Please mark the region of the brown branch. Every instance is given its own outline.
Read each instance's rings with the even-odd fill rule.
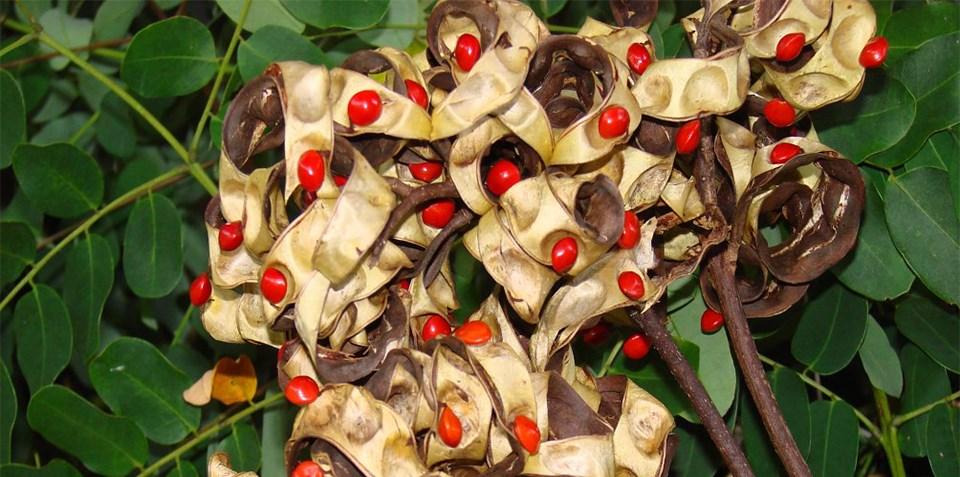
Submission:
[[[729,471],[736,477],[745,477],[754,475],[750,465],[740,447],[692,367],[682,354],[665,326],[665,301],[661,301],[643,314],[633,307],[629,309],[630,318],[638,324],[687,397],[704,426],[709,436],[720,453]]]
[[[20,59],[6,63],[0,64],[0,68],[9,69],[15,68],[23,65],[30,64],[47,60],[60,56],[61,53],[55,51]],[[132,37],[126,37],[110,40],[104,40],[69,49],[75,52],[95,50],[102,48],[109,48],[123,45],[131,41]]]

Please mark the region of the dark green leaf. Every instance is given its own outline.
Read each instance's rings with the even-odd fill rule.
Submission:
[[[34,204],[48,214],[56,217],[69,218],[75,217],[98,207],[102,201],[104,187],[102,173],[97,163],[85,152],[70,144],[55,144],[47,146],[38,146],[25,144],[18,147],[14,153],[14,169],[19,185]]]
[[[960,474],[960,411],[951,405],[941,404],[931,412],[927,434],[928,458],[935,477],[954,477]]]
[[[53,7],[53,0],[21,0],[21,4],[26,8],[17,8],[15,9],[17,16],[21,21],[28,22],[31,20],[26,11],[35,16],[40,15]]]
[[[221,441],[217,448],[220,451],[224,452],[229,456],[232,468],[237,471],[255,471],[260,467],[261,461],[261,457],[260,440],[254,427],[248,422],[241,422],[232,425],[230,434]]]
[[[0,122],[3,126],[0,130],[0,169],[11,166],[14,149],[26,139],[25,103],[19,85],[10,73],[5,70],[0,70]]]
[[[559,12],[566,4],[568,0],[524,0],[524,3],[528,4],[531,8],[541,19],[546,20]]]
[[[151,194],[136,203],[129,217],[124,236],[123,265],[124,275],[132,291],[139,296],[149,298],[157,298],[168,294],[182,277],[181,223],[179,213],[173,203],[163,195]]]
[[[912,295],[897,305],[895,317],[897,328],[910,340],[941,365],[956,373],[960,373],[960,345],[957,338],[960,337],[960,318],[955,310],[941,305],[921,295]]]
[[[66,79],[55,79],[50,86],[50,90],[43,104],[38,111],[34,112],[30,119],[33,124],[44,123],[60,117],[69,109],[78,96],[77,86],[71,81]]]
[[[43,386],[52,383],[69,362],[71,354],[72,342],[71,327],[67,309],[60,297],[55,290],[46,285],[38,284],[35,288],[18,300],[14,314],[14,330],[17,340],[17,361],[31,392],[34,393]]]
[[[28,225],[22,222],[0,222],[0,237],[4,237],[0,244],[0,286],[6,285],[19,277],[24,268],[33,262],[36,252],[36,240],[32,231]]]
[[[940,298],[952,304],[960,303],[960,222],[951,200],[944,199],[951,197],[949,178],[944,171],[931,168],[923,168],[907,172],[899,176],[890,178],[885,193],[885,214],[892,238],[908,264],[927,287]]]
[[[843,401],[817,401],[812,403],[810,407],[811,419],[811,434],[813,438],[811,450],[806,460],[814,477],[832,477],[853,476],[857,462],[858,450],[858,424],[852,408]]]
[[[278,26],[267,26],[259,30],[246,40],[241,43],[238,49],[238,67],[242,78],[247,81],[261,74],[270,63],[278,61],[297,60],[313,64],[324,64],[324,54],[318,47],[294,31]]]
[[[262,464],[261,475],[267,476],[272,475],[285,475],[284,448],[296,414],[296,409],[291,406],[278,406],[269,409],[263,413],[262,442]],[[272,391],[267,393],[267,398],[281,391]]]
[[[919,47],[932,38],[957,31],[960,24],[960,7],[952,2],[939,2],[900,9],[891,16],[884,27],[883,32],[889,43],[888,62],[893,62]]]
[[[200,477],[195,467],[189,461],[178,460],[175,466],[165,475],[168,477]]]
[[[111,40],[121,38],[126,35],[131,24],[143,7],[146,2],[142,0],[105,0],[98,9],[94,19],[93,28],[93,35],[96,40]]]
[[[451,252],[452,262],[452,269],[457,296],[461,306],[453,312],[458,323],[463,321],[479,308],[482,303],[489,295],[495,283],[487,273],[481,262],[477,261],[466,249],[462,244],[458,243]]]
[[[872,316],[868,316],[866,333],[859,353],[861,361],[870,381],[873,386],[894,397],[900,397],[903,386],[903,376],[898,356],[888,340],[887,336],[881,327]]]
[[[54,459],[44,466],[39,468],[22,464],[12,464],[0,466],[0,475],[7,477],[79,477],[82,475],[72,465],[61,459]]]
[[[192,383],[197,380],[202,376],[202,374],[214,366],[209,357],[182,343],[178,343],[173,345],[166,351],[165,355],[176,368],[184,373]]]
[[[89,234],[74,245],[68,257],[64,275],[63,292],[64,301],[70,311],[73,333],[73,360],[79,363],[85,363],[87,359],[95,353],[99,346],[100,317],[107,298],[113,286],[115,265],[109,243],[101,235]]]
[[[182,397],[182,392],[192,384],[189,378],[169,362],[152,344],[136,338],[124,337],[113,342],[91,362],[89,368],[91,381],[97,392],[116,414],[132,418],[150,440],[163,444],[173,444],[181,440],[191,432],[196,430],[200,420],[200,410],[187,404]]]
[[[953,199],[955,210],[960,215],[960,163],[957,159],[960,155],[960,130],[956,127],[936,133],[931,136],[920,151],[904,165],[907,171],[924,167],[933,167],[946,171],[949,177],[950,189],[953,194]]]
[[[383,47],[391,47],[404,50],[411,44],[415,36],[416,30],[412,28],[375,28],[356,33],[360,38],[374,46]],[[386,14],[379,23],[383,25],[416,25],[423,22],[421,13],[416,0],[392,0]],[[554,3],[565,3],[566,0],[539,0]]]
[[[895,0],[870,0],[870,2],[873,6],[876,14],[876,23],[878,32],[882,32],[892,13]]]
[[[96,137],[98,142],[111,154],[117,157],[126,158],[134,154],[136,147],[136,135],[127,105],[116,95],[111,94],[103,98],[99,117],[96,124]]]
[[[679,415],[688,421],[696,423],[698,419],[689,402],[661,360],[657,358],[653,352],[643,360],[638,361],[628,360],[621,351],[614,360],[610,368],[610,375],[624,375],[630,378],[639,386],[656,397],[675,415]],[[694,369],[699,369],[699,349],[695,344],[678,339],[677,344],[681,352]]]
[[[810,407],[805,386],[796,373],[789,368],[775,367],[767,376],[774,394],[790,430],[802,454],[808,456],[811,442],[810,432]],[[742,424],[745,453],[754,468],[755,475],[772,476],[785,474],[749,394],[741,393],[741,408],[744,409]]]
[[[95,136],[95,130],[90,122],[94,119],[92,115],[80,111],[70,113],[46,123],[39,132],[33,135],[30,142],[34,145],[52,145],[56,143],[70,143],[84,150]]]
[[[42,234],[42,230],[44,217],[43,213],[31,203],[22,190],[15,191],[12,199],[2,211],[3,217],[0,221],[0,224],[7,222],[21,222],[27,225],[34,236]],[[0,266],[0,277],[4,274],[5,261]]]
[[[834,284],[812,298],[802,311],[802,316],[792,340],[791,346],[792,354],[809,368],[821,374],[833,374],[844,368],[855,356],[864,337],[868,304],[866,300],[848,291],[840,284]]]
[[[699,349],[699,359],[702,366],[697,369],[697,373],[712,400],[721,414],[725,414],[734,401],[737,387],[737,374],[730,348],[725,328],[721,328],[717,333],[705,334],[700,329],[700,317],[707,307],[699,297],[691,303],[671,315],[675,331],[683,339],[696,345]]]
[[[281,4],[279,0],[258,0],[251,3],[245,23],[243,27],[246,31],[255,32],[267,26],[281,27],[291,30],[298,34],[303,32],[305,25],[292,16]],[[245,0],[217,0],[217,4],[235,24],[239,22]]]
[[[0,463],[9,463],[11,459],[11,438],[13,429],[17,415],[18,403],[15,389],[12,382],[11,377],[5,363],[0,359]]]
[[[319,28],[342,27],[350,29],[359,29],[371,26],[379,22],[385,15],[389,5],[389,0],[281,0],[290,12],[298,19],[308,24]]]
[[[950,392],[950,386],[946,371],[932,360],[916,346],[908,343],[899,353],[904,375],[904,390],[900,404],[900,413],[910,412],[944,397]],[[912,457],[922,457],[927,455],[927,444],[926,440],[929,418],[929,414],[924,414],[908,421],[903,424],[898,435],[902,452],[906,455]]]
[[[89,19],[76,18],[69,15],[65,9],[51,9],[39,16],[38,21],[43,28],[44,33],[48,34],[61,44],[69,48],[76,48],[88,45],[91,41],[93,29],[93,24]],[[58,55],[49,60],[50,66],[55,70],[63,70],[70,62],[67,58]],[[90,53],[88,49],[75,51],[75,54],[82,59],[87,59]],[[40,45],[40,53],[50,53],[55,50],[44,44]]]
[[[136,158],[126,165],[116,177],[111,192],[111,197],[116,198],[145,183],[159,175],[163,172],[163,161],[159,154],[155,156],[148,153],[151,149],[140,148],[137,153]]]
[[[686,44],[686,34],[681,24],[674,24],[662,31],[663,49],[656,51],[657,57],[662,59],[675,58],[681,50],[682,46]]]
[[[70,389],[57,385],[51,385],[39,390],[30,401],[27,412],[28,424],[49,442],[64,451],[76,457],[92,472],[108,475],[122,475],[143,464],[148,458],[147,442],[142,433],[130,419],[108,415]]]
[[[711,477],[715,475],[718,469],[718,459],[712,443],[702,427],[697,427],[690,425],[685,425],[681,422],[675,430],[679,438],[679,444],[671,465],[671,475],[683,477]]]
[[[180,16],[154,23],[138,32],[134,37],[125,55],[121,69],[121,77],[133,90],[146,97],[157,97],[180,96],[199,90],[213,77],[217,69],[217,58],[213,37],[203,24],[191,17]]]

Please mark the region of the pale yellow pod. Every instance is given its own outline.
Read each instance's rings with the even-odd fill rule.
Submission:
[[[330,79],[328,70],[323,66],[316,66],[297,61],[275,63],[281,74],[278,80],[284,87],[281,97],[284,108],[285,199],[289,199],[300,185],[298,170],[299,160],[302,154],[310,150],[320,151],[325,157],[324,179],[321,187],[316,192],[317,197],[327,198],[336,196],[338,191],[330,172],[329,162],[333,155],[334,131],[329,99]]]
[[[653,396],[633,383],[631,379],[625,379],[626,385],[622,402],[622,414],[613,434],[614,454],[618,471],[625,470],[638,477],[655,477],[660,475],[664,464],[665,442],[669,433],[673,430],[675,423],[672,415],[668,409]]]
[[[363,74],[335,67],[330,73],[330,84],[329,97],[331,114],[334,122],[342,128],[338,133],[347,136],[371,133],[379,133],[398,138],[422,140],[430,139],[431,129],[430,117],[424,109],[411,100]],[[348,103],[355,94],[370,89],[381,97],[382,109],[380,116],[371,124],[362,126],[352,124],[348,115]]]

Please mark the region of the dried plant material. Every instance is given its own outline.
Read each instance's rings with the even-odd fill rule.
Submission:
[[[208,469],[207,473],[208,477],[257,477],[256,472],[237,472],[233,470],[230,465],[229,456],[222,452],[216,452],[209,458],[208,465]]]
[[[212,391],[214,371],[212,369],[207,371],[194,383],[187,389],[183,391],[182,396],[185,402],[198,407],[203,406],[209,403],[212,397]]]
[[[249,357],[244,354],[235,359],[223,357],[215,364],[210,397],[226,405],[250,401],[256,392],[257,386],[256,372]]]

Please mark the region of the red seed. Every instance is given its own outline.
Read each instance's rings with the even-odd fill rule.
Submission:
[[[308,191],[303,191],[302,199],[304,207],[308,207],[317,199],[316,193]]]
[[[638,300],[644,296],[645,290],[644,283],[640,275],[632,271],[624,271],[618,277],[618,284],[621,291],[625,296],[634,301]]]
[[[334,182],[337,186],[338,187],[342,187],[346,184],[348,180],[348,176],[337,175],[333,175],[333,178]]]
[[[859,63],[866,68],[875,68],[881,66],[884,62],[888,53],[889,45],[888,40],[881,35],[870,40],[863,49],[859,57]]]
[[[436,314],[433,314],[428,317],[423,326],[421,333],[422,340],[425,342],[429,341],[439,336],[451,335],[451,328],[449,322],[440,315]]]
[[[412,80],[404,80],[407,90],[407,97],[423,108],[427,109],[429,102],[428,94],[424,87],[417,82]]]
[[[459,419],[453,411],[448,406],[443,406],[440,413],[437,426],[440,439],[449,447],[457,447],[461,441],[462,435],[462,427]]]
[[[473,34],[462,34],[458,39],[455,48],[454,56],[459,68],[465,71],[470,71],[479,59],[481,52],[481,46],[479,41]]]
[[[439,177],[443,170],[443,166],[441,163],[433,161],[423,161],[425,162],[413,163],[408,166],[412,176],[417,179],[424,182],[431,182]]]
[[[243,241],[243,226],[241,221],[235,221],[224,224],[220,229],[218,233],[218,239],[219,245],[222,251],[233,251],[242,245]]]
[[[452,218],[456,210],[456,206],[453,200],[449,199],[441,199],[433,202],[422,210],[421,215],[423,223],[431,227],[440,229],[447,225]]]
[[[630,118],[629,113],[626,109],[620,106],[611,106],[604,110],[599,117],[598,126],[598,130],[601,137],[608,139],[618,137],[627,132],[629,125]]]
[[[769,160],[771,164],[784,164],[795,156],[803,152],[802,148],[790,143],[778,143],[771,151]]]
[[[584,342],[589,345],[599,345],[606,341],[610,335],[610,327],[605,323],[601,321],[596,325],[581,332],[581,335]]]
[[[623,232],[618,240],[619,247],[625,249],[631,249],[635,246],[639,239],[639,232],[640,226],[638,217],[632,211],[625,211]]]
[[[285,389],[285,395],[288,401],[295,405],[300,406],[308,405],[313,402],[318,398],[320,392],[318,384],[310,376],[301,375],[293,378],[289,381]]]
[[[196,307],[200,307],[208,301],[212,293],[212,285],[207,273],[203,272],[192,281],[189,291],[189,296],[191,304]]]
[[[642,75],[651,62],[651,56],[648,49],[640,43],[632,43],[627,50],[627,62],[631,69],[638,75]]]
[[[570,270],[576,262],[578,254],[578,245],[575,239],[567,237],[556,242],[552,249],[551,256],[551,265],[555,272],[562,274]]]
[[[506,159],[499,159],[488,171],[485,183],[489,191],[496,196],[502,195],[514,185],[521,180],[522,176],[520,169],[514,162]]]
[[[764,108],[764,115],[768,122],[774,126],[779,127],[787,127],[795,121],[796,117],[796,113],[793,107],[786,101],[780,98],[774,98],[767,102]]]
[[[282,272],[275,268],[270,267],[265,270],[260,282],[260,289],[263,296],[270,302],[275,304],[280,302],[285,298],[287,290],[287,285],[286,278]]]
[[[776,60],[782,62],[788,62],[793,60],[799,56],[805,44],[805,35],[802,33],[791,33],[782,37],[779,41],[776,48]]]
[[[410,284],[410,280],[408,279],[401,279],[399,282],[399,287],[404,290],[409,290]]]
[[[316,192],[323,184],[325,167],[323,154],[319,151],[315,150],[308,150],[301,154],[298,164],[298,178],[303,189],[309,192]]]
[[[366,126],[373,123],[380,117],[382,110],[382,102],[378,93],[372,90],[363,90],[353,95],[349,101],[348,106],[348,116],[352,124],[360,126]]]
[[[492,331],[488,325],[482,321],[475,320],[464,323],[453,332],[454,336],[464,343],[470,345],[482,345],[491,339],[492,335]]]
[[[675,141],[677,153],[682,154],[690,154],[696,150],[700,139],[700,131],[701,127],[699,119],[695,119],[684,124],[678,129]]]
[[[711,334],[717,332],[724,324],[725,320],[722,314],[709,308],[704,311],[701,317],[701,329],[704,334]]]
[[[520,415],[515,418],[513,427],[514,433],[523,448],[532,455],[538,452],[541,439],[540,431],[535,422],[524,415]]]
[[[649,351],[649,343],[645,336],[638,333],[631,336],[624,341],[623,348],[623,352],[626,357],[633,360],[639,360],[645,357]]]
[[[321,467],[316,463],[312,461],[302,461],[296,466],[291,474],[291,477],[324,477],[324,473]]]

